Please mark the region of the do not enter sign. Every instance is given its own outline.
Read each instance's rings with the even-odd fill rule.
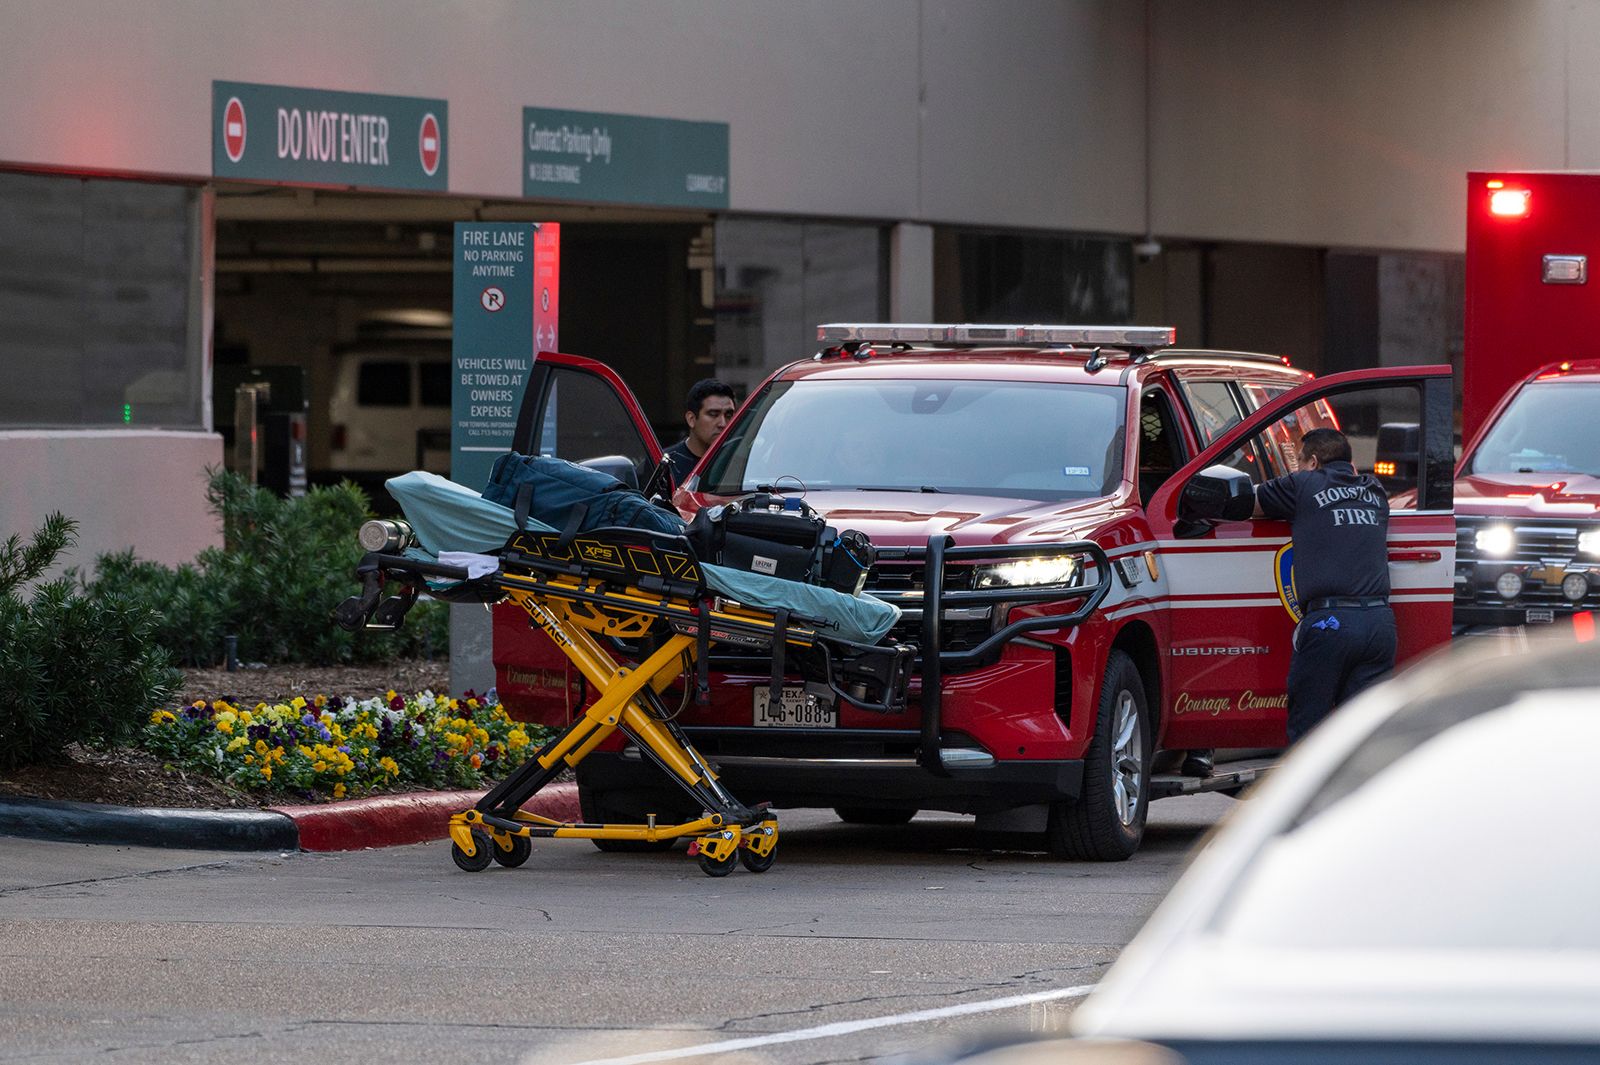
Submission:
[[[419,149],[421,165],[425,174],[432,176],[437,172],[442,154],[441,137],[437,120],[431,112],[423,116],[419,133]]]
[[[238,163],[242,158],[244,153],[246,140],[246,120],[243,106],[238,97],[231,97],[224,108],[223,121],[223,139],[224,149],[230,162]]]

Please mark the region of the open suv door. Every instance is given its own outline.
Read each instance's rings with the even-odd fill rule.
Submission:
[[[1296,471],[1298,437],[1312,427],[1339,427],[1351,438],[1358,470],[1373,470],[1378,426],[1401,421],[1418,426],[1416,455],[1384,458],[1415,461],[1416,484],[1394,484],[1388,533],[1391,598],[1397,621],[1400,663],[1450,639],[1455,534],[1452,507],[1452,443],[1451,368],[1443,365],[1352,371],[1314,380],[1269,401],[1221,435],[1167,481],[1151,498],[1147,516],[1168,573],[1171,638],[1168,672],[1171,714],[1161,745],[1170,749],[1201,747],[1278,747],[1285,744],[1285,689],[1294,629],[1302,613],[1294,585],[1293,548],[1288,523],[1270,519],[1200,522],[1187,519],[1183,493],[1197,474],[1221,464],[1246,472],[1255,483]]]
[[[552,352],[537,353],[513,438],[512,449],[520,453],[554,456],[605,470],[633,487],[643,488],[662,459],[662,451],[634,395],[615,372],[598,361]],[[587,700],[583,680],[567,659],[541,632],[529,625],[526,613],[512,604],[494,606],[493,653],[499,695],[515,705],[519,717],[551,725],[566,725]]]

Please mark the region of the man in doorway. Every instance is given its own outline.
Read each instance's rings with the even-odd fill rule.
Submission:
[[[708,378],[695,383],[688,392],[685,402],[685,417],[688,433],[683,440],[666,449],[665,454],[671,464],[674,483],[681,486],[692,470],[730,421],[736,409],[733,388],[719,380]]]
[[[1338,430],[1319,428],[1304,433],[1299,444],[1300,470],[1257,486],[1254,516],[1290,521],[1294,548],[1294,583],[1302,605],[1302,617],[1294,632],[1288,684],[1288,741],[1292,745],[1343,703],[1392,670],[1397,648],[1396,622],[1390,606],[1387,543],[1389,502],[1377,478],[1355,472],[1349,440]],[[1208,776],[1212,772],[1213,751],[1189,751],[1180,771],[1187,775]]]

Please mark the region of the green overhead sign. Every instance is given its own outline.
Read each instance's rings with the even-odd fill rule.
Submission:
[[[523,112],[523,196],[531,198],[674,207],[728,208],[729,129],[728,124],[578,111],[524,107]]]
[[[233,82],[213,81],[213,175],[217,177],[305,184],[444,191],[448,189],[448,103],[442,100]]]

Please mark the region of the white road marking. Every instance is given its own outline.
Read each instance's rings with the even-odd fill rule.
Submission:
[[[805,1029],[734,1039],[613,1058],[589,1060],[574,1065],[635,1065],[705,1055],[721,1054],[750,1048],[834,1037],[871,1029],[909,1024],[958,1016],[1007,1009],[1046,1001],[1087,996],[1095,986],[1091,984],[1011,996],[1003,998],[819,1026]]]

